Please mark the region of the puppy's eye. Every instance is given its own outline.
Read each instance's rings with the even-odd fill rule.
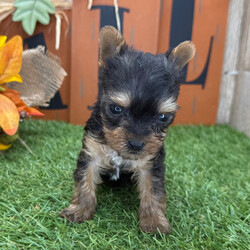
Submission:
[[[113,104],[111,104],[110,107],[110,111],[114,114],[118,114],[122,113],[123,109],[123,108],[117,105]]]
[[[165,114],[160,114],[159,116],[159,120],[162,122],[166,122],[168,120],[168,116]]]

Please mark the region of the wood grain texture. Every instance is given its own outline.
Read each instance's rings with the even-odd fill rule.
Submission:
[[[230,124],[238,130],[246,133],[250,137],[250,88],[249,80],[250,78],[250,18],[250,2],[245,0],[244,10],[244,14],[242,24],[242,33],[240,37],[240,48],[238,56],[238,70],[239,74],[235,79],[236,83],[233,102],[230,119]]]
[[[229,123],[230,121],[231,111],[233,103],[233,99],[236,81],[235,76],[233,72],[237,71],[238,56],[240,49],[241,38],[242,30],[242,25],[244,10],[244,0],[231,0],[229,5],[229,9],[227,29],[226,42],[225,46],[224,55],[222,74],[220,90],[220,98],[218,110],[217,115],[217,123]]]

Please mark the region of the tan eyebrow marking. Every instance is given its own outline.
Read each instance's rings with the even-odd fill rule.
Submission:
[[[115,92],[110,95],[110,99],[115,103],[123,107],[128,107],[130,105],[131,101],[130,95],[128,93],[124,92]]]
[[[165,113],[172,112],[176,112],[178,109],[179,108],[174,98],[172,97],[160,103],[159,108],[159,113]]]

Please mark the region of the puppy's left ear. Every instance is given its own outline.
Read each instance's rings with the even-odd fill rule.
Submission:
[[[105,66],[105,65],[107,58],[113,57],[114,56],[118,54],[127,47],[125,40],[120,32],[117,30],[112,26],[106,26],[101,29],[99,36],[99,51],[100,55],[99,62],[99,66]]]
[[[166,53],[166,56],[171,59],[179,70],[183,68],[193,57],[195,54],[195,48],[194,44],[190,41],[186,41],[181,43],[176,47],[169,53]]]

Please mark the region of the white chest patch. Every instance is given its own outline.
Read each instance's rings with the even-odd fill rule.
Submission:
[[[123,158],[121,156],[120,157],[116,151],[112,150],[111,152],[106,153],[106,155],[112,162],[113,163],[115,164],[113,165],[121,165],[123,161]]]
[[[91,157],[93,166],[94,166],[102,171],[101,169],[106,170],[110,173],[110,180],[119,180],[121,171],[131,172],[135,173],[143,169],[149,169],[152,163],[151,162],[152,156],[149,155],[139,159],[125,159],[121,156],[119,156],[117,152],[106,145],[101,144],[90,137],[86,137],[85,141],[85,145],[87,146],[84,150],[85,153]]]
[[[110,179],[110,180],[115,181],[117,181],[119,179],[120,175],[120,168],[116,166],[114,169],[114,171],[111,176]]]
[[[120,168],[123,161],[123,158],[121,156],[120,157],[116,151],[113,151],[106,154],[106,155],[110,160],[111,164],[112,162],[113,167],[112,176],[111,174],[110,180],[111,180],[115,181],[119,179],[120,175]]]

